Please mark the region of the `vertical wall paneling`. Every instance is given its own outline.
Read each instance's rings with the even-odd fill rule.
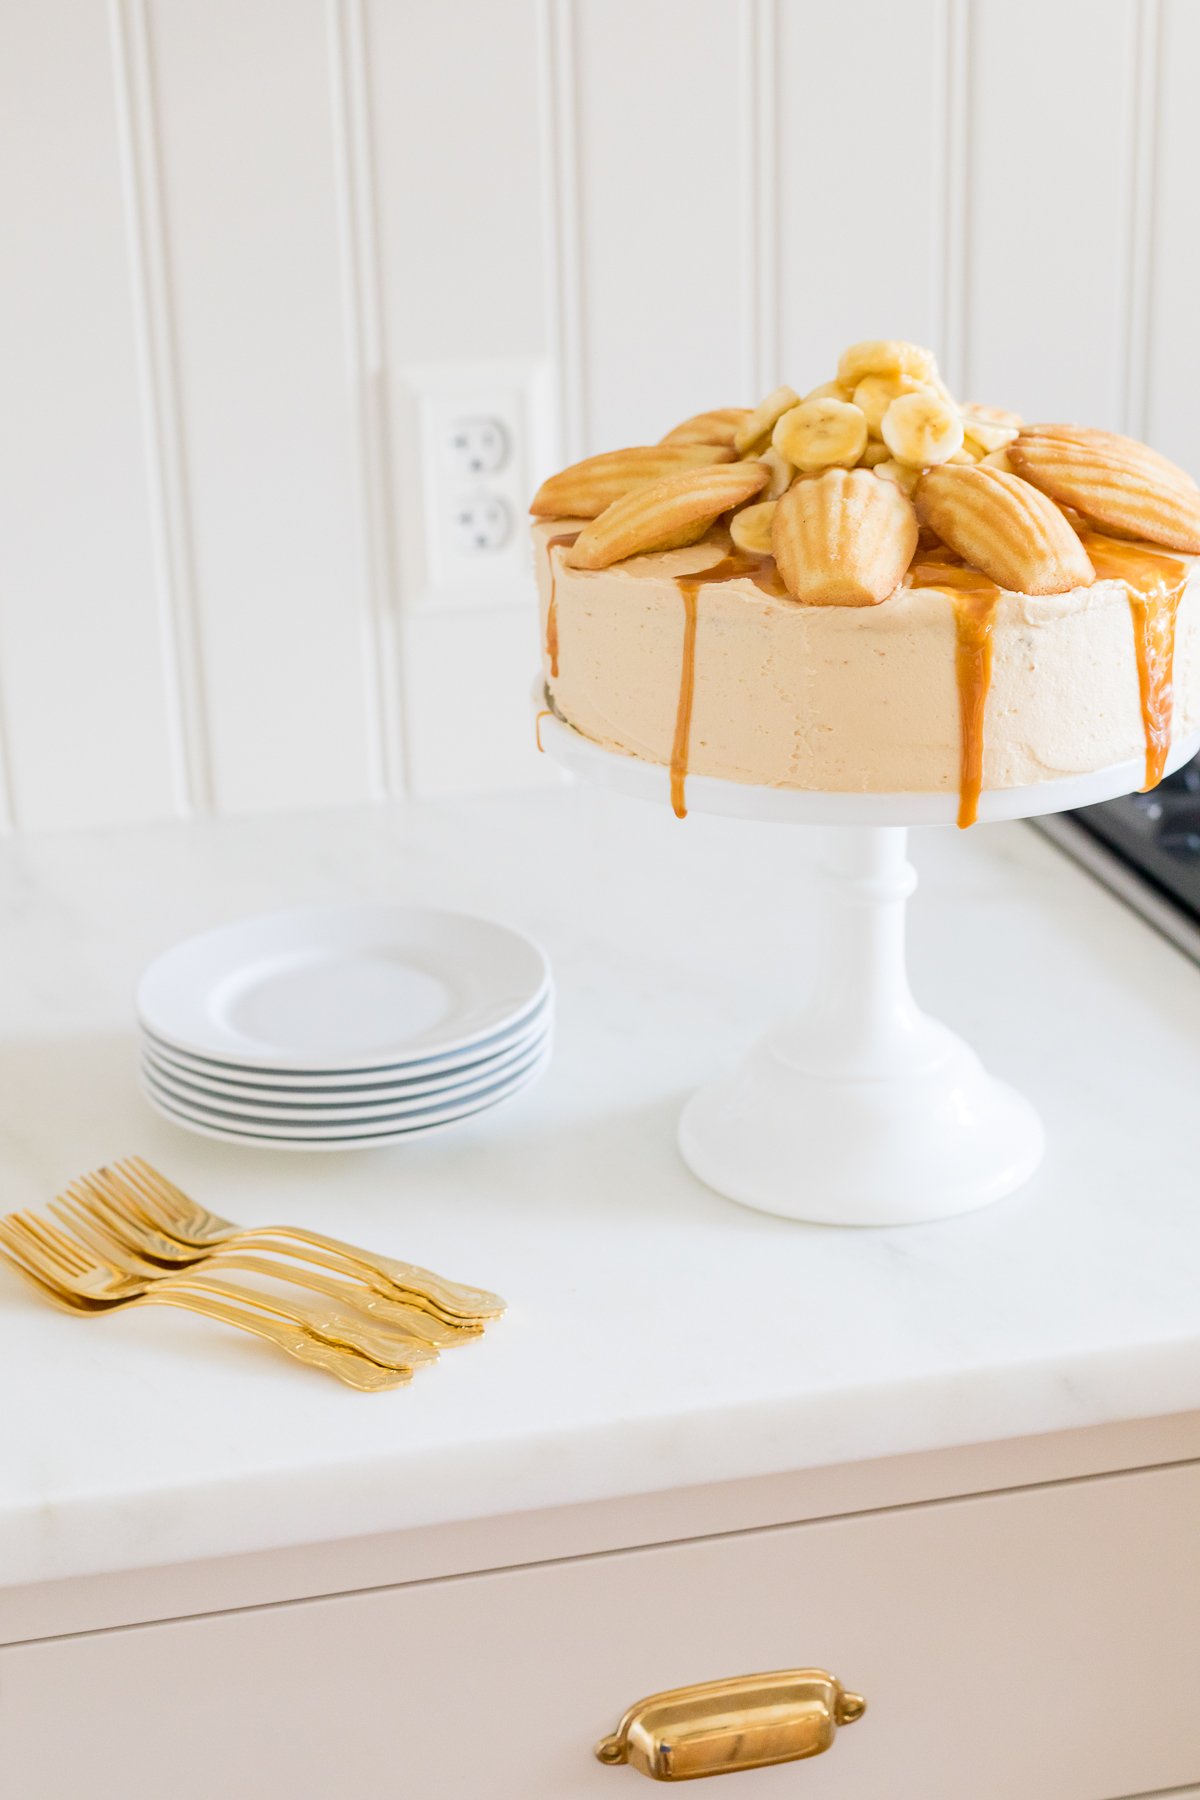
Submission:
[[[935,289],[936,323],[932,341],[951,391],[966,397],[967,298],[966,294],[967,240],[970,222],[970,0],[942,0],[939,28],[940,70],[943,85],[940,106],[940,122],[935,167],[940,169],[941,219],[935,222],[935,262],[938,272]]]
[[[226,811],[317,805],[362,799],[372,792],[372,712],[366,702],[372,624],[355,493],[355,415],[347,382],[327,19],[319,0],[150,0],[150,24],[182,418],[186,436],[196,591],[201,621],[215,800]]]
[[[108,13],[103,6],[45,0],[36,6],[8,6],[0,16],[0,197],[6,277],[0,285],[0,543],[0,702],[12,813],[18,826],[82,826],[174,812],[177,795],[164,680],[131,280]]]
[[[1150,286],[1154,261],[1154,211],[1158,150],[1161,79],[1161,0],[1136,0],[1130,61],[1131,153],[1128,175],[1128,238],[1125,307],[1125,331],[1120,418],[1122,429],[1139,438],[1145,434],[1147,413],[1148,333],[1151,300]]]
[[[831,377],[839,350],[857,338],[899,336],[933,344],[941,320],[943,196],[941,190],[942,0],[860,0],[854,5],[786,4],[779,10],[779,207],[781,242],[782,377],[802,390]]]
[[[965,387],[972,399],[1011,405],[1035,419],[1081,418],[1100,426],[1119,426],[1124,403],[1132,107],[1130,67],[1136,0],[1088,0],[1086,37],[1081,40],[1077,7],[1038,0],[974,0],[972,21],[971,158],[971,228],[967,248],[970,337]]]
[[[741,0],[741,86],[740,99],[744,193],[742,201],[742,239],[743,311],[745,340],[742,391],[746,404],[753,404],[779,384],[778,317],[778,228],[776,186],[778,96],[777,75],[777,0]]]
[[[557,437],[563,463],[577,460],[583,455],[585,396],[582,340],[584,299],[580,275],[579,208],[577,141],[576,73],[572,0],[537,0],[539,117],[541,122],[540,163],[546,293],[547,345],[554,383]]]
[[[152,536],[164,658],[164,676],[177,806],[183,814],[206,811],[211,803],[211,782],[186,483],[179,415],[172,315],[166,261],[157,136],[145,0],[110,0],[119,142],[123,166],[126,224],[133,268],[132,285],[150,495]]]
[[[578,74],[579,175],[588,388],[587,449],[650,442],[698,408],[743,402],[746,279],[741,209],[743,198],[739,12],[728,0],[577,0],[575,37]]]
[[[366,694],[372,785],[378,795],[394,796],[403,790],[405,761],[396,608],[398,601],[393,523],[384,331],[378,253],[377,210],[369,110],[368,51],[363,0],[328,0],[334,137],[349,383],[354,417],[355,475],[370,630]]]
[[[1200,109],[1196,105],[1195,76],[1200,64],[1200,8],[1191,0],[1164,0],[1161,23],[1157,174],[1149,273],[1150,300],[1145,341],[1147,377],[1145,429],[1150,442],[1200,476],[1200,336],[1196,324],[1196,295],[1200,285],[1200,238],[1197,233],[1196,171],[1200,168]]]

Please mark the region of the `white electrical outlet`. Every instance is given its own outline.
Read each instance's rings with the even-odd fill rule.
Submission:
[[[513,520],[511,510],[506,500],[496,495],[483,492],[465,496],[455,507],[455,532],[460,551],[472,557],[488,557],[503,549],[511,537]]]
[[[510,437],[503,420],[495,417],[471,417],[454,420],[451,429],[446,451],[451,468],[465,480],[472,480],[480,475],[496,473],[504,468],[510,455]]]
[[[407,500],[402,537],[406,604],[419,610],[529,602],[533,593],[527,533],[520,528],[532,491],[555,459],[547,428],[547,372],[544,363],[530,361],[408,367],[401,376],[411,403],[405,411],[410,426],[401,445],[400,471]]]

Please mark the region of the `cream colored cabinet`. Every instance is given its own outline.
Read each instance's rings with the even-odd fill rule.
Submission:
[[[18,1800],[126,1800],[133,1793],[187,1800],[339,1800],[357,1793],[421,1800],[630,1800],[659,1789],[629,1768],[601,1766],[591,1751],[631,1702],[660,1689],[758,1670],[819,1664],[868,1699],[866,1717],[840,1731],[830,1752],[803,1763],[723,1776],[711,1791],[735,1800],[1122,1800],[1200,1782],[1200,1464],[1166,1468],[15,1646],[0,1652],[0,1790]]]

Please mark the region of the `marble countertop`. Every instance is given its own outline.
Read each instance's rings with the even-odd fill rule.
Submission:
[[[290,819],[231,821],[14,841],[0,846],[0,1188],[6,1209],[41,1204],[76,1173],[137,1150],[218,1211],[249,1221],[307,1223],[502,1291],[512,1310],[488,1335],[392,1394],[356,1395],[200,1318],[149,1309],[90,1323],[50,1312],[0,1265],[0,1585],[144,1566],[1095,1424],[1200,1407],[1200,1235],[1193,1122],[1200,1085],[1199,972],[1023,825],[918,834],[913,851],[923,881],[911,909],[911,965],[916,995],[1034,1098],[1049,1128],[1050,1152],[1031,1186],[987,1211],[934,1226],[851,1231],[797,1225],[730,1205],[691,1178],[673,1148],[676,1113],[690,1087],[727,1067],[805,986],[811,940],[804,832],[668,812],[597,792],[553,791]],[[361,1154],[308,1157],[231,1148],[185,1134],[154,1116],[137,1092],[130,1003],[135,976],[150,957],[192,931],[257,910],[358,895],[479,909],[530,930],[551,952],[560,989],[557,1053],[544,1082],[503,1113],[427,1142]]]

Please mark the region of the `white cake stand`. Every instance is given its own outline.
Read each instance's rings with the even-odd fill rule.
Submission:
[[[679,1149],[692,1171],[711,1188],[741,1204],[795,1219],[842,1225],[891,1225],[939,1219],[978,1208],[1014,1191],[1032,1174],[1043,1154],[1044,1132],[1034,1109],[1022,1095],[989,1075],[969,1045],[917,1007],[908,986],[904,942],[905,905],[917,882],[905,853],[908,827],[955,824],[957,793],[844,794],[770,789],[705,777],[687,778],[687,810],[761,821],[845,828],[827,833],[823,870],[824,916],[816,987],[803,1013],[773,1027],[736,1072],[698,1090],[686,1104],[679,1126]],[[606,750],[550,714],[541,719],[541,744],[567,771],[619,792],[669,806],[668,769]],[[1145,766],[1138,760],[1082,776],[981,795],[980,821],[1012,820],[1087,805],[1128,793],[1143,784]],[[1173,747],[1167,773],[1200,751],[1200,731]]]

